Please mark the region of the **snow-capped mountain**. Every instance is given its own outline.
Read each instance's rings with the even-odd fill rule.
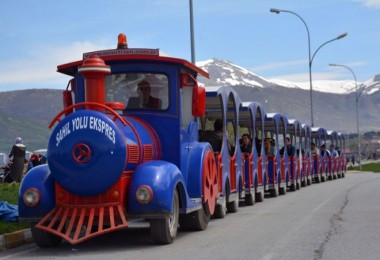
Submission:
[[[226,60],[213,58],[205,61],[197,62],[197,66],[198,66],[207,71],[210,75],[210,79],[202,78],[199,81],[207,86],[221,86],[225,85],[236,86],[243,86],[263,88],[272,87],[282,87],[299,89],[310,90],[310,85],[309,81],[305,82],[294,82],[278,79],[268,79],[257,75],[249,70]],[[355,92],[355,81],[319,80],[313,80],[313,91],[338,94],[347,94]],[[366,89],[363,93],[372,94],[380,90],[380,74],[364,82],[357,82],[359,91]]]
[[[212,59],[202,62],[198,62],[197,65],[207,71],[210,76],[210,80],[203,77],[198,78],[199,82],[207,88],[209,86],[224,86],[228,85],[234,88],[243,102],[255,101],[259,102],[267,113],[276,112],[284,113],[289,118],[295,118],[306,124],[310,124],[310,86],[309,82],[294,82],[278,79],[268,79],[257,75],[247,69],[222,59]],[[367,130],[380,130],[380,114],[378,113],[380,105],[380,74],[364,82],[358,82],[358,93],[362,94],[358,103],[356,102],[355,81],[327,81],[313,80],[313,104],[314,122],[316,126],[321,126],[327,129],[333,129],[347,133],[347,132],[356,132],[355,113],[357,103],[359,107],[360,126],[362,131]]]

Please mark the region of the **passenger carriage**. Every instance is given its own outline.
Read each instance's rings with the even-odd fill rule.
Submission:
[[[288,158],[286,149],[284,149],[284,154],[282,157],[280,154],[280,148],[284,146],[284,141],[286,137],[286,127],[288,123],[288,119],[283,114],[279,113],[267,113],[264,122],[264,129],[266,138],[268,137],[274,141],[275,143],[274,155],[267,154],[268,174],[268,191],[272,197],[277,197],[279,193],[282,195],[286,194],[289,181],[288,170]]]
[[[264,110],[258,102],[245,102],[240,108],[239,120],[240,134],[247,133],[251,138],[252,149],[251,153],[243,153],[243,162],[245,185],[244,183],[245,191],[245,203],[248,205],[252,205],[254,201],[261,202],[264,200],[264,196],[268,181],[266,156],[262,138],[264,131],[264,124],[265,114]]]
[[[303,149],[302,158],[302,174],[303,178],[301,182],[301,186],[303,187],[307,185],[311,185],[313,180],[313,167],[314,159],[311,153],[310,142],[311,144],[311,127],[305,124],[302,124],[301,133],[301,149]]]
[[[301,135],[301,131],[302,127],[301,123],[297,120],[293,119],[289,119],[287,126],[287,133],[290,137],[291,143],[294,146],[295,152],[294,156],[288,156],[289,178],[290,179],[289,186],[289,190],[294,191],[300,189],[301,185],[302,175],[302,171],[301,173],[303,167],[302,162],[302,156]]]
[[[322,144],[325,144],[326,140],[326,130],[320,127],[316,127],[311,129],[311,139],[319,150],[319,154],[316,156],[314,156],[313,169],[313,173],[314,181],[317,183],[326,181],[327,164],[326,153],[322,156],[321,148]]]
[[[214,216],[217,218],[223,218],[227,212],[237,212],[240,199],[244,199],[245,193],[243,186],[244,180],[242,159],[242,155],[240,149],[236,149],[239,145],[239,130],[238,126],[239,110],[241,103],[240,99],[236,92],[231,87],[208,87],[206,94],[206,105],[205,116],[199,119],[201,123],[199,126],[200,134],[204,136],[207,135],[207,131],[213,131],[213,124],[216,119],[222,119],[223,123],[223,143],[221,147],[221,151],[214,151],[216,157],[219,180],[219,192],[220,196],[217,202]],[[208,139],[203,137],[202,142]]]
[[[345,154],[346,144],[346,135],[342,134],[343,133],[338,133],[338,142],[341,149],[340,159],[340,163],[341,167],[339,167],[338,176],[338,178],[344,178],[345,176],[347,164],[347,159]]]
[[[330,156],[328,159],[328,173],[327,177],[329,181],[330,180],[337,179],[337,174],[339,166],[340,156],[335,156],[334,158],[332,154],[330,154]],[[330,147],[331,144],[335,146],[333,147],[339,147],[338,144],[338,132],[334,131],[327,131],[327,138],[326,147]]]

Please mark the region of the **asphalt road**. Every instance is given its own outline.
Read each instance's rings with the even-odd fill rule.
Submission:
[[[105,235],[75,246],[64,243],[59,247],[47,249],[40,249],[34,243],[29,244],[0,253],[0,258],[14,258],[21,259],[25,258],[48,259],[69,258],[94,260],[99,259],[209,259],[345,259],[379,259],[380,253],[380,174],[364,173],[348,173],[345,178],[312,185],[295,192],[289,192],[284,196],[276,198],[267,198],[261,203],[257,203],[251,207],[242,206],[237,213],[229,214],[224,219],[212,220],[206,231],[196,232],[180,232],[173,245],[157,246],[151,242],[149,230],[145,224],[133,223],[135,227],[115,233]]]

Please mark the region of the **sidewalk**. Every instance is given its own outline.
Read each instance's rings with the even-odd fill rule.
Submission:
[[[0,235],[0,252],[5,250],[19,246],[24,244],[33,242],[33,240],[30,228],[28,229],[22,230],[11,233]]]

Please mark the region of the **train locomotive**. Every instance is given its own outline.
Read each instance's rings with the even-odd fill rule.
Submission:
[[[83,59],[58,66],[58,71],[71,77],[63,96],[64,109],[51,121],[49,127],[53,129],[48,143],[47,164],[35,167],[24,176],[19,193],[19,220],[31,223],[31,230],[35,243],[41,247],[57,246],[63,239],[74,245],[103,234],[126,228],[133,219],[149,220],[152,240],[159,244],[171,244],[175,239],[179,228],[183,230],[205,230],[211,218],[223,218],[227,212],[237,212],[240,201],[252,206],[256,201],[263,201],[265,192],[275,196],[286,193],[287,188],[299,189],[301,181],[311,185],[312,157],[300,154],[289,159],[286,153],[279,155],[280,145],[287,134],[288,119],[281,113],[266,114],[258,102],[243,103],[232,87],[205,88],[197,84],[197,77],[209,77],[208,73],[186,60],[166,56],[158,49],[129,48],[124,34],[119,34],[117,49],[95,51],[83,54]],[[263,145],[252,145],[252,152],[242,153],[240,149],[240,135],[245,130],[255,140],[266,131],[276,139],[275,157],[268,157]],[[316,139],[320,135],[312,135],[312,130],[296,121],[296,128],[288,132],[299,141],[298,148],[306,148],[312,137]],[[217,119],[221,120],[223,127],[220,150],[201,138],[211,130],[212,123]],[[344,176],[344,163],[337,160],[335,169]],[[338,142],[338,134],[333,139]]]

